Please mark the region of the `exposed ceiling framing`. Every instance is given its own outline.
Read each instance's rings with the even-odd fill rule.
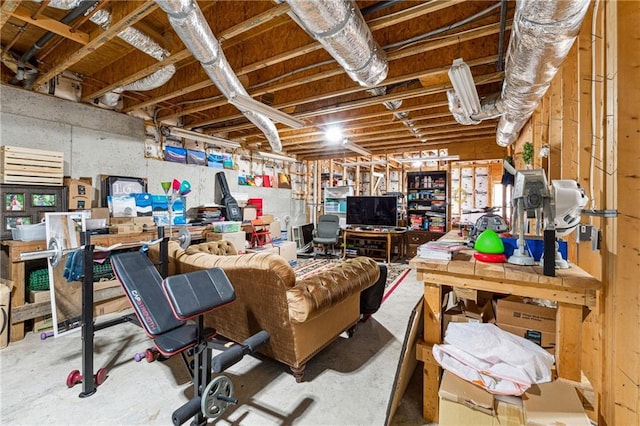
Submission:
[[[506,2],[506,20],[501,22],[500,1],[431,0],[427,1],[357,1],[376,42],[385,50],[389,65],[388,75],[381,85],[386,88],[385,94],[376,96],[350,79],[332,57],[293,20],[288,4],[264,1],[198,1],[199,5],[233,70],[251,96],[306,122],[308,126],[296,130],[277,124],[284,153],[302,159],[338,158],[342,162],[362,161],[362,156],[336,145],[331,147],[323,138],[323,130],[331,123],[341,123],[348,139],[378,156],[411,157],[429,149],[448,148],[452,155],[474,144],[480,149],[495,143],[496,120],[487,120],[475,127],[457,124],[448,110],[446,92],[451,86],[446,73],[453,60],[461,56],[470,66],[481,97],[499,92],[504,77],[501,64],[500,35],[504,36],[502,50],[507,49],[514,2]],[[170,65],[177,67],[175,73],[166,84],[148,91],[124,91],[118,110],[124,113],[143,111],[158,121],[173,120],[188,129],[195,129],[239,142],[248,148],[268,150],[269,146],[263,133],[245,118],[218,90],[172,29],[166,14],[152,1],[102,1],[97,2],[98,8],[110,11],[112,21],[106,29],[90,21],[88,15],[66,25],[60,21],[68,11],[52,7],[49,1],[3,1],[1,6],[2,84],[22,85],[14,79],[18,61],[47,31],[55,34],[24,67],[38,72],[29,90],[35,90],[59,74],[73,75],[81,82],[82,92],[78,101],[92,103],[103,95],[139,80]],[[171,54],[158,61],[118,38],[120,31],[132,26],[149,37]],[[403,101],[397,109],[391,111],[383,103]],[[480,16],[463,25],[456,25],[476,15]]]

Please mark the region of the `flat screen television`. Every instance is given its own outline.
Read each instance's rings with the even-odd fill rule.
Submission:
[[[346,221],[347,225],[356,226],[397,227],[397,197],[393,196],[347,196],[346,217]]]

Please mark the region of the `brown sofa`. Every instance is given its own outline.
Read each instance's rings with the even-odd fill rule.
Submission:
[[[305,365],[311,358],[346,330],[351,334],[360,317],[360,292],[374,284],[378,279],[380,272],[377,262],[364,256],[347,260],[339,265],[308,278],[297,280],[293,269],[283,257],[273,253],[254,253],[239,255],[230,255],[224,241],[209,242],[191,246],[184,250],[175,241],[169,241],[169,275],[216,267],[222,268],[232,283],[237,296],[234,302],[205,315],[205,325],[215,328],[219,334],[236,342],[241,342],[259,330],[266,330],[270,336],[270,342],[261,348],[260,352],[289,366],[298,382],[302,382]],[[152,258],[158,259],[158,249],[153,247],[149,250]]]

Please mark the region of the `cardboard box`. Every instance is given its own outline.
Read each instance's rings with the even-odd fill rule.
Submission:
[[[281,223],[279,220],[275,220],[269,224],[269,231],[272,239],[274,240],[279,239],[282,237],[281,227]]]
[[[448,308],[443,313],[443,330],[445,333],[450,322],[469,322],[490,323],[495,321],[495,317],[491,300],[487,300],[482,306],[478,306],[473,300],[466,299]]]
[[[496,322],[505,325],[517,327],[529,330],[535,330],[541,332],[556,333],[556,313],[557,309],[524,303],[522,298],[515,296],[509,296],[497,301],[496,318]]]
[[[438,425],[445,426],[472,425],[477,426],[524,425],[524,416],[521,398],[508,396],[496,396],[473,384],[464,380],[445,370],[443,375],[439,392],[439,416]]]
[[[113,217],[109,220],[110,225],[134,225],[134,218],[132,217]]]
[[[279,254],[283,257],[289,262],[293,261],[297,259],[297,251],[295,242],[289,241],[280,241],[273,244],[279,249]]]
[[[94,316],[103,315],[116,312],[120,312],[131,307],[130,303],[125,296],[122,296],[94,303]],[[37,334],[46,331],[53,331],[52,315],[49,314],[44,316],[35,318],[34,321],[33,332]],[[29,291],[29,303],[47,302],[51,300],[49,290],[43,291]],[[120,286],[117,281],[105,281],[107,282],[94,283],[95,288],[98,289]]]
[[[44,316],[34,318],[33,331],[34,333],[39,334],[43,332],[53,330],[52,316],[53,315],[49,314]],[[29,291],[29,302],[32,303],[46,302],[50,301],[50,292],[48,289],[43,291]]]
[[[555,353],[556,337],[555,333],[537,331],[505,324],[497,323],[496,325],[503,330],[519,336],[531,341],[537,344],[549,352],[553,354]]]
[[[246,249],[245,243],[246,241],[246,233],[243,231],[237,231],[239,232],[222,233],[218,233],[208,232],[206,235],[206,241],[215,241],[224,240],[228,241],[232,243],[236,249],[238,253],[245,253]]]
[[[538,385],[534,385],[528,389],[522,397],[525,413],[526,425],[531,426],[553,426],[557,425],[570,426],[588,426],[591,424],[587,415],[574,387],[569,383],[559,380]]]
[[[258,247],[246,250],[247,253],[261,253],[268,252],[272,253],[279,254],[279,248],[273,246],[269,244],[267,244],[260,248]]]
[[[257,218],[257,209],[253,206],[247,206],[242,209],[243,215],[243,221],[248,221],[253,220]]]
[[[493,293],[486,291],[463,287],[453,287],[453,291],[455,296],[460,299],[471,300],[482,305],[493,297]]]
[[[109,219],[109,209],[105,207],[102,207],[98,208],[92,208],[91,211],[91,218],[94,219]]]
[[[94,316],[105,315],[111,313],[119,312],[132,307],[127,297],[124,296],[111,299],[98,302],[94,304]]]
[[[68,193],[67,197],[68,201],[68,210],[82,210],[91,208],[92,200],[92,188],[91,184],[84,180],[74,179],[64,179],[64,185],[68,188]]]
[[[264,224],[271,224],[275,219],[273,215],[271,214],[263,214],[261,217],[262,220]]]

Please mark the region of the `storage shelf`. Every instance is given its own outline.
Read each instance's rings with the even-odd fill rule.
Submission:
[[[408,224],[411,229],[418,231],[432,232],[440,234],[440,232],[432,228],[441,229],[446,232],[448,224],[449,209],[448,199],[447,182],[448,176],[446,171],[429,171],[427,172],[411,172],[407,173],[407,212]]]

